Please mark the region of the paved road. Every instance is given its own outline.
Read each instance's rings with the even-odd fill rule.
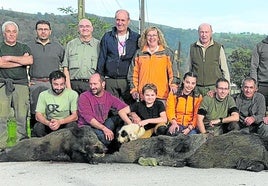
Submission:
[[[142,166],[135,164],[104,164],[92,165],[80,163],[31,162],[17,162],[13,163],[0,163],[0,185],[3,186],[80,186],[145,186],[171,186],[175,185],[194,186],[196,185],[201,186],[233,186],[261,186],[268,185],[268,174],[266,170],[258,173],[245,171],[240,171],[232,169],[196,169],[187,167],[179,168],[156,166],[157,167]]]

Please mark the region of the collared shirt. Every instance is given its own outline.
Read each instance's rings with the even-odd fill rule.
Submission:
[[[99,52],[99,45],[100,41],[94,38],[91,39],[89,43],[82,42],[80,38],[75,38],[68,43],[66,49],[63,63],[62,67],[68,67],[70,74],[70,79],[88,79],[90,75],[91,75],[96,71],[97,63]]]
[[[33,78],[48,78],[50,73],[53,71],[58,70],[61,68],[62,63],[64,55],[64,48],[57,42],[51,40],[47,43],[44,45],[37,39],[28,43],[29,48],[30,47],[33,57],[33,63],[30,67],[30,77]]]
[[[225,79],[227,79],[230,83],[230,75],[227,63],[227,61],[225,53],[223,47],[220,48],[219,63],[220,67],[222,71],[222,73]],[[214,45],[214,41],[213,38],[210,42],[210,44],[206,47],[203,46],[199,40],[196,43],[196,45],[200,46],[200,48],[201,48],[203,52],[203,56],[205,57],[206,51],[206,49],[210,46]],[[189,54],[186,64],[187,65],[189,66],[189,71],[193,70],[192,69],[192,64],[191,60],[190,51]]]

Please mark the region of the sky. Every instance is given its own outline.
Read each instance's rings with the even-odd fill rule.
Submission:
[[[166,25],[176,28],[191,29],[197,29],[200,24],[205,22],[211,24],[213,28],[213,32],[238,33],[246,32],[262,34],[268,34],[268,27],[267,14],[268,0],[225,0],[221,1],[211,0],[145,0],[145,21],[148,22]],[[37,12],[46,13],[53,13],[57,15],[62,15],[64,14],[57,9],[71,7],[75,10],[77,10],[77,0],[0,0],[0,8],[7,10],[20,11],[18,12],[32,13],[36,14]],[[131,20],[139,20],[139,14],[140,0],[85,0],[85,12],[101,16],[110,17],[114,17],[114,13],[119,9],[125,9],[129,11]]]

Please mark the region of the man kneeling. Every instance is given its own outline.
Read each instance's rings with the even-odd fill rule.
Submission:
[[[49,75],[49,79],[51,86],[51,88],[47,90],[40,93],[37,104],[36,111],[36,119],[38,122],[34,125],[33,132],[32,136],[36,137],[40,137],[44,136],[53,131],[63,128],[70,127],[75,125],[78,118],[77,111],[77,107],[78,93],[70,89],[65,89],[66,77],[63,72],[59,71],[54,71]]]
[[[230,88],[228,80],[224,79],[225,78],[221,78],[216,81],[216,87],[215,96],[211,97],[211,96],[206,95],[202,101],[200,107],[198,111],[198,118],[197,125],[200,132],[200,133],[204,133],[208,132],[212,133],[216,136],[221,134],[225,132],[225,130],[230,122],[235,122],[239,120],[239,114],[234,100],[229,94],[229,88]]]
[[[236,101],[236,104],[239,110],[240,118],[239,117],[239,122],[236,122],[232,123],[230,130],[234,129],[239,130],[241,130],[248,133],[256,133],[263,137],[267,137],[268,135],[268,125],[267,119],[268,119],[265,115],[266,111],[265,98],[261,93],[257,92],[257,84],[256,80],[250,77],[248,77],[243,80],[242,85],[241,93],[234,96]]]

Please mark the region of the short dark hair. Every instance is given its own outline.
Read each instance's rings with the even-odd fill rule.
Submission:
[[[52,83],[52,80],[61,79],[59,78],[64,78],[66,82],[66,77],[64,73],[62,71],[58,70],[56,71],[54,71],[50,73],[49,78],[50,83]]]
[[[49,21],[44,20],[41,20],[37,21],[37,22],[35,26],[36,31],[37,30],[37,26],[40,24],[44,24],[48,25],[50,30],[51,30],[51,26]]]
[[[216,88],[218,88],[218,84],[221,82],[224,82],[228,83],[228,89],[230,86],[230,84],[228,80],[224,78],[219,78],[216,82]]]

